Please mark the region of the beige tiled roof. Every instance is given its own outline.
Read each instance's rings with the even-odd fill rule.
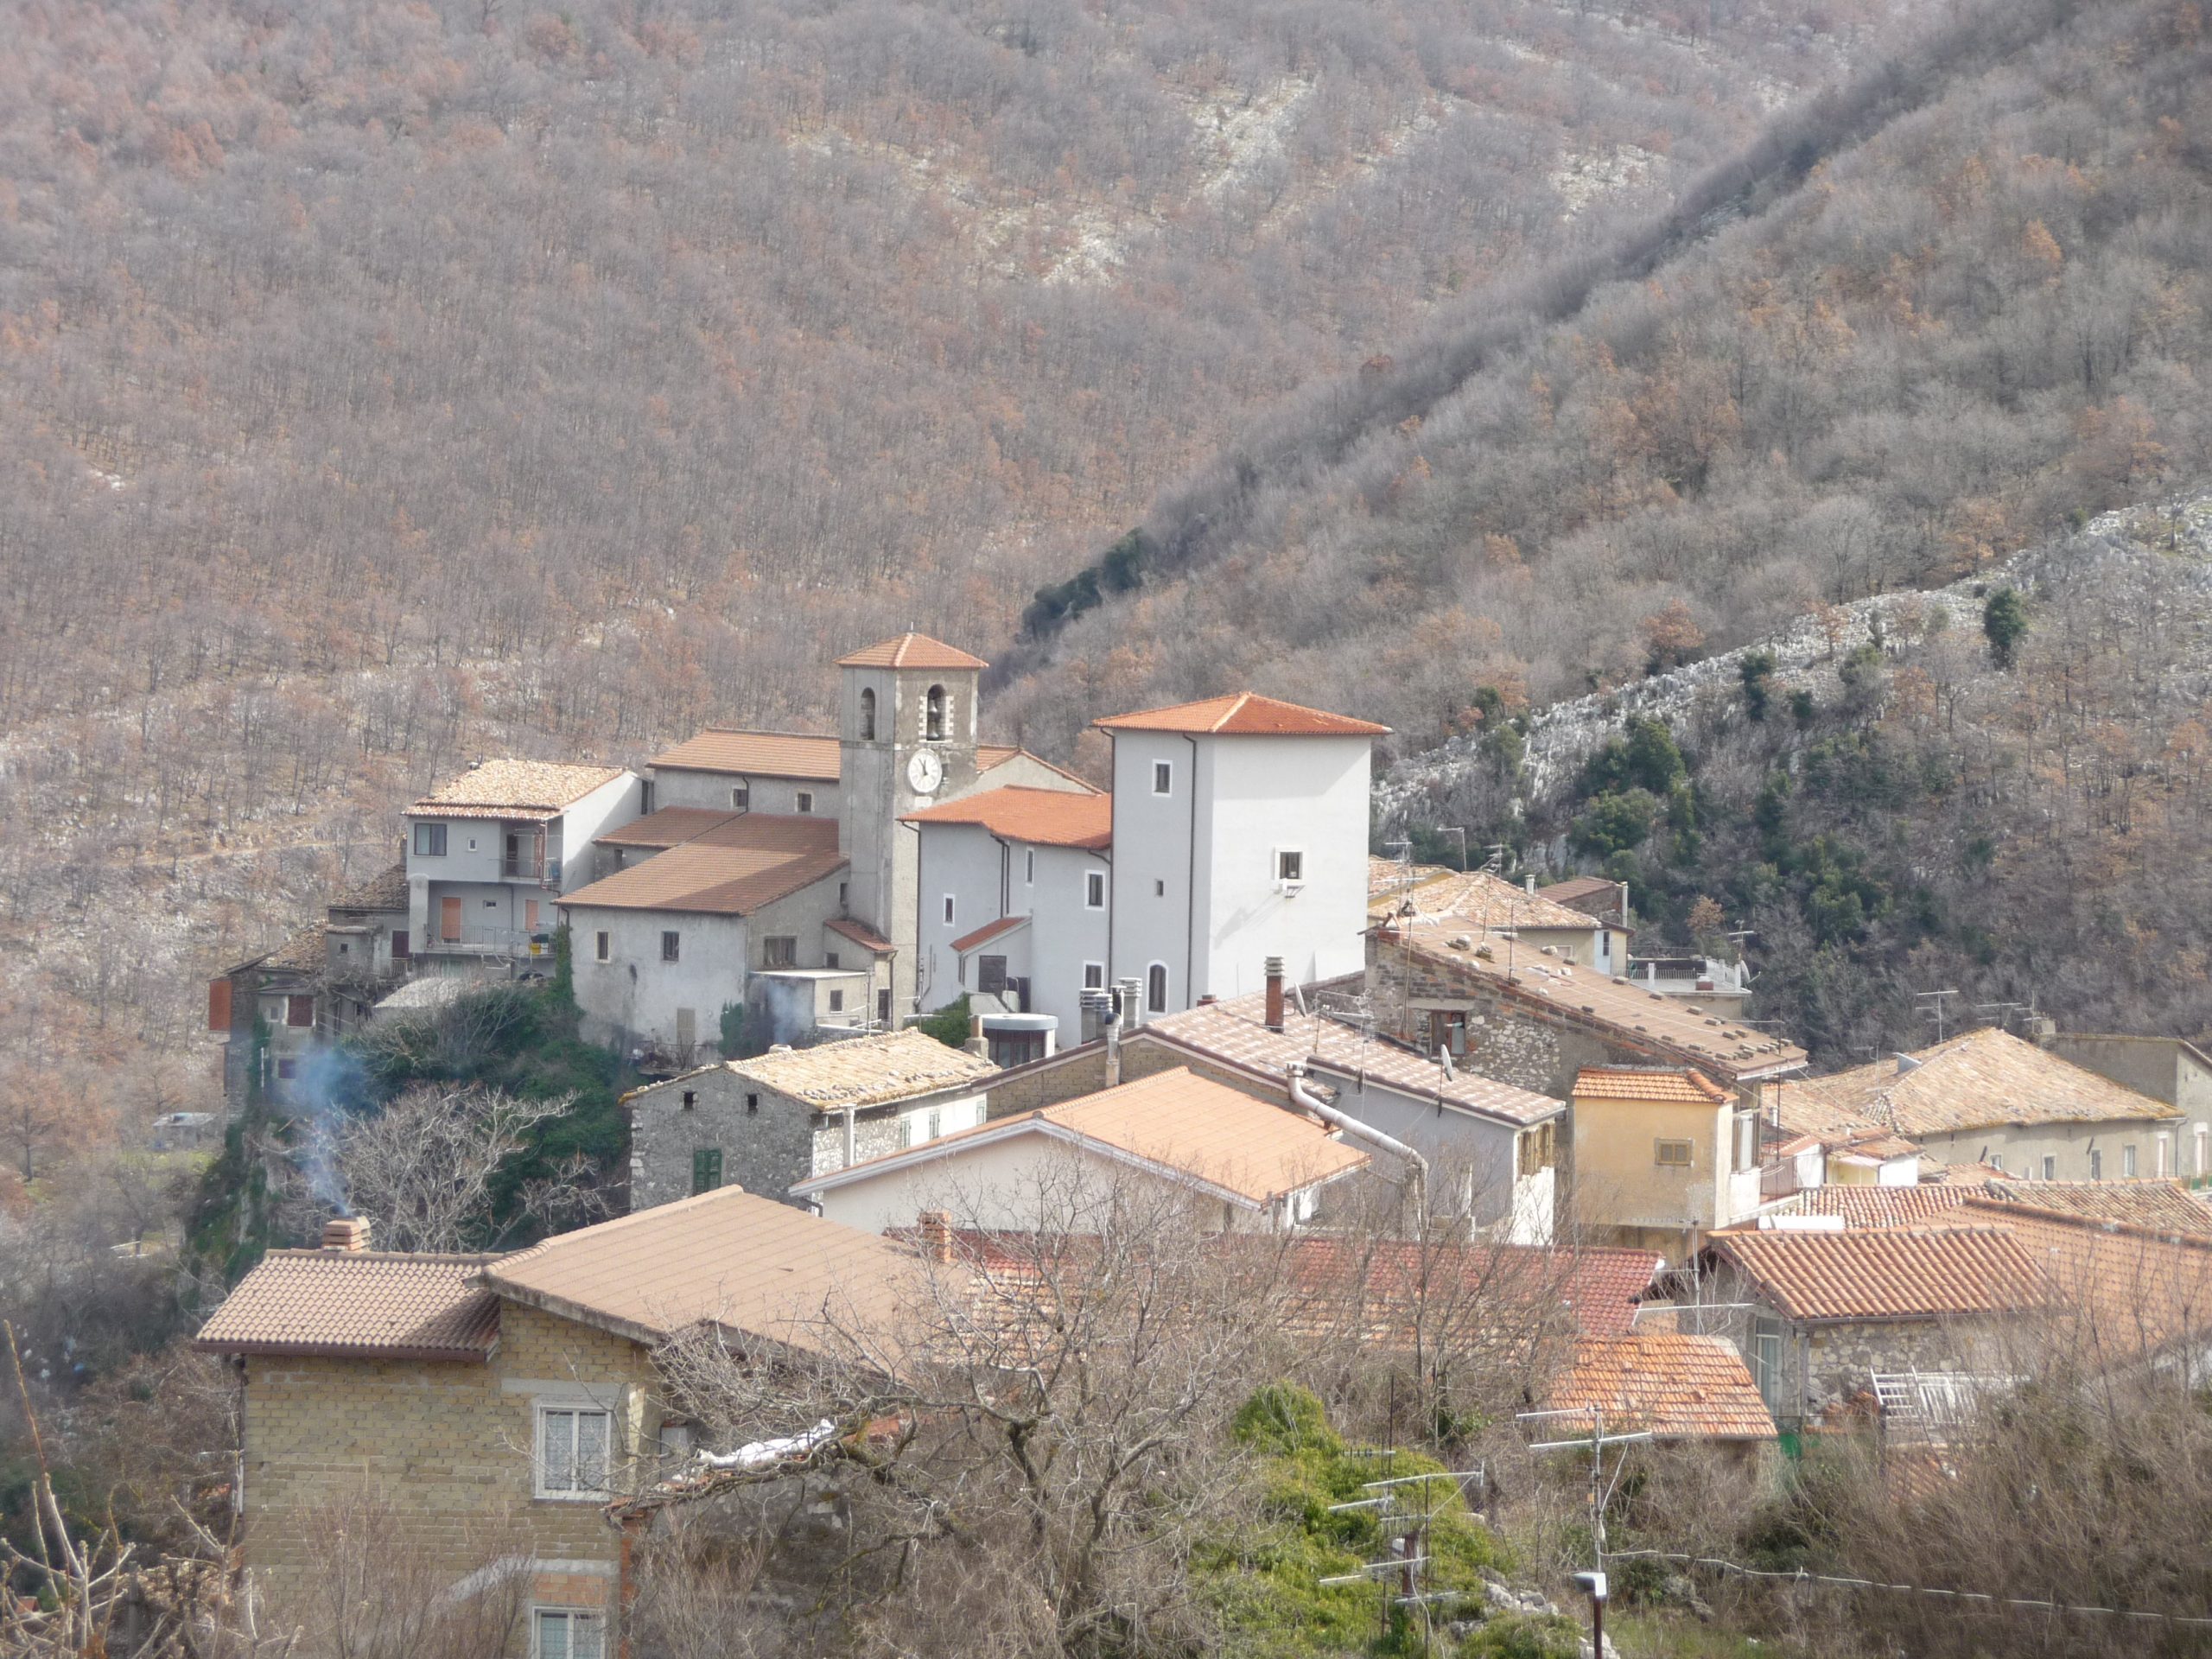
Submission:
[[[1727,1102],[1732,1096],[1693,1068],[1674,1069],[1620,1067],[1585,1067],[1579,1071],[1573,1092],[1576,1099],[1626,1100],[1714,1105]]]
[[[1567,907],[1574,908],[1592,899],[1599,899],[1618,905],[1620,883],[1601,876],[1586,875],[1570,878],[1558,882],[1539,887],[1536,896]]]
[[[1280,1079],[1295,1065],[1311,1065],[1325,1081],[1360,1075],[1418,1099],[1444,1101],[1483,1116],[1516,1124],[1538,1122],[1563,1110],[1560,1101],[1461,1069],[1448,1076],[1437,1062],[1382,1036],[1367,1037],[1338,1019],[1287,1009],[1283,1032],[1270,1031],[1265,1022],[1265,994],[1256,993],[1153,1019],[1131,1034],[1128,1041],[1161,1040],[1201,1056],[1214,1058]]]
[[[1245,692],[1099,719],[1092,723],[1103,730],[1154,731],[1198,734],[1325,736],[1386,735],[1389,727]]]
[[[378,912],[404,912],[409,908],[410,897],[404,861],[394,864],[348,888],[330,902],[332,909]]]
[[[722,772],[734,775],[786,778],[806,781],[836,782],[841,772],[841,743],[836,736],[709,728],[651,760],[653,768]]]
[[[869,667],[918,670],[982,670],[989,664],[969,653],[921,633],[912,631],[864,648],[838,659],[840,667]]]
[[[893,1241],[842,1225],[791,1206],[729,1186],[560,1236],[484,1266],[481,1282],[499,1294],[649,1344],[702,1322],[815,1353],[843,1350],[832,1329],[885,1334],[900,1327],[902,1308],[913,1301],[921,1267],[911,1252]]]
[[[925,824],[976,825],[1002,839],[1037,844],[1095,849],[1109,846],[1112,836],[1112,797],[1023,786],[1006,786],[940,803],[906,816],[903,822]]]
[[[226,1353],[481,1362],[492,1353],[499,1332],[498,1300],[473,1282],[487,1257],[323,1249],[272,1250],[243,1278],[201,1329],[194,1344],[204,1351]]]
[[[1708,1248],[1758,1284],[1761,1295],[1791,1319],[1801,1322],[1887,1321],[2017,1312],[2040,1305],[2049,1298],[2033,1258],[2007,1227],[1987,1225],[1917,1230],[1872,1229],[1824,1232],[1727,1232],[1713,1234]]]
[[[620,768],[524,760],[509,758],[486,760],[444,783],[406,809],[410,817],[552,818],[571,804],[624,775]]]
[[[1461,872],[1438,870],[1423,880],[1370,900],[1370,914],[1390,915],[1409,902],[1421,918],[1452,918],[1462,930],[1484,938],[1491,929],[1576,931],[1586,934],[1599,925],[1593,917],[1528,892],[1524,887],[1481,870]],[[1497,950],[1504,952],[1503,937],[1497,937]]]
[[[1547,1408],[1573,1414],[1537,1421],[1540,1440],[1560,1440],[1602,1427],[1605,1433],[1649,1432],[1660,1440],[1769,1440],[1776,1430],[1755,1382],[1735,1347],[1723,1337],[1639,1330],[1630,1334],[1586,1338],[1576,1344],[1572,1363],[1552,1382],[1544,1398]]]
[[[1973,1185],[1921,1183],[1910,1185],[1830,1184],[1801,1192],[1762,1210],[1762,1215],[1841,1217],[1848,1228],[1923,1227],[1944,1224],[1980,1190]]]
[[[725,1063],[728,1070],[762,1085],[825,1109],[875,1104],[965,1085],[979,1085],[998,1071],[988,1059],[950,1047],[923,1032],[910,1027]]]
[[[265,968],[312,974],[323,973],[327,967],[327,923],[319,921],[298,930],[262,962]]]
[[[793,1194],[808,1194],[855,1179],[957,1157],[968,1147],[1024,1134],[1046,1133],[1063,1141],[1090,1144],[1193,1179],[1256,1207],[1365,1165],[1369,1157],[1311,1119],[1177,1067],[1093,1094],[969,1128],[793,1185]]]
[[[1786,1084],[1780,1107],[1785,1126],[1815,1132],[1847,1122],[1879,1125],[1916,1137],[2012,1125],[2175,1118],[2179,1109],[2132,1090],[1995,1027],[1984,1027],[1911,1055],[1918,1064],[1903,1071],[1892,1059],[1821,1077]]]
[[[1688,1064],[1724,1085],[1790,1072],[1806,1065],[1805,1051],[1783,1038],[1688,1007],[1682,999],[1641,988],[1599,971],[1523,950],[1510,957],[1503,940],[1487,944],[1465,922],[1447,917],[1395,919],[1376,935],[1378,950],[1404,951],[1409,939],[1414,952],[1474,976],[1537,1011],[1652,1053],[1656,1058]]]
[[[653,910],[676,912],[744,915],[836,874],[848,862],[836,849],[837,823],[831,818],[745,812],[709,825],[694,839],[675,845],[644,861],[575,891],[556,901],[563,906]]]

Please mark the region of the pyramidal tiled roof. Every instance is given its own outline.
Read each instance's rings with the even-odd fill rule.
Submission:
[[[1093,723],[1103,730],[1145,730],[1203,734],[1275,736],[1374,736],[1389,734],[1389,728],[1376,723],[1312,709],[1249,692],[1245,692],[1099,719]]]
[[[988,667],[988,663],[972,654],[919,632],[912,631],[866,647],[837,660],[840,667],[870,667],[914,670],[978,671]]]

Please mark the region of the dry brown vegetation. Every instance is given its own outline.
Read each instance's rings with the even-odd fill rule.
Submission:
[[[600,0],[555,10],[509,0],[327,0],[303,9],[7,0],[0,80],[0,1011],[32,1053],[82,1059],[92,1078],[191,1047],[200,976],[281,938],[329,887],[388,858],[394,804],[470,754],[501,748],[634,760],[709,719],[789,724],[822,714],[827,660],[861,638],[915,624],[995,651],[1036,583],[1071,566],[1248,416],[1312,373],[1375,357],[1449,296],[1581,244],[1740,143],[1769,104],[1828,76],[1889,8],[1885,0],[1783,8],[1402,0],[1333,10],[1067,4],[798,7]]]

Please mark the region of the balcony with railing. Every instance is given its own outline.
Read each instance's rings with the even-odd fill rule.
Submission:
[[[449,931],[436,932],[416,947],[417,955],[524,960],[540,957],[550,963],[555,954],[552,932],[543,929],[534,931],[499,927],[463,925],[456,933]]]

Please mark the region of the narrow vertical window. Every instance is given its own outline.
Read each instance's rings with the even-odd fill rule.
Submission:
[[[863,688],[860,695],[860,736],[862,741],[874,741],[876,730],[876,697],[873,689]]]
[[[1155,963],[1148,969],[1147,1004],[1147,1011],[1154,1013],[1166,1013],[1168,1006],[1168,971],[1166,964]]]
[[[941,741],[945,737],[947,713],[947,697],[943,685],[931,685],[926,693],[925,736],[929,741]]]

